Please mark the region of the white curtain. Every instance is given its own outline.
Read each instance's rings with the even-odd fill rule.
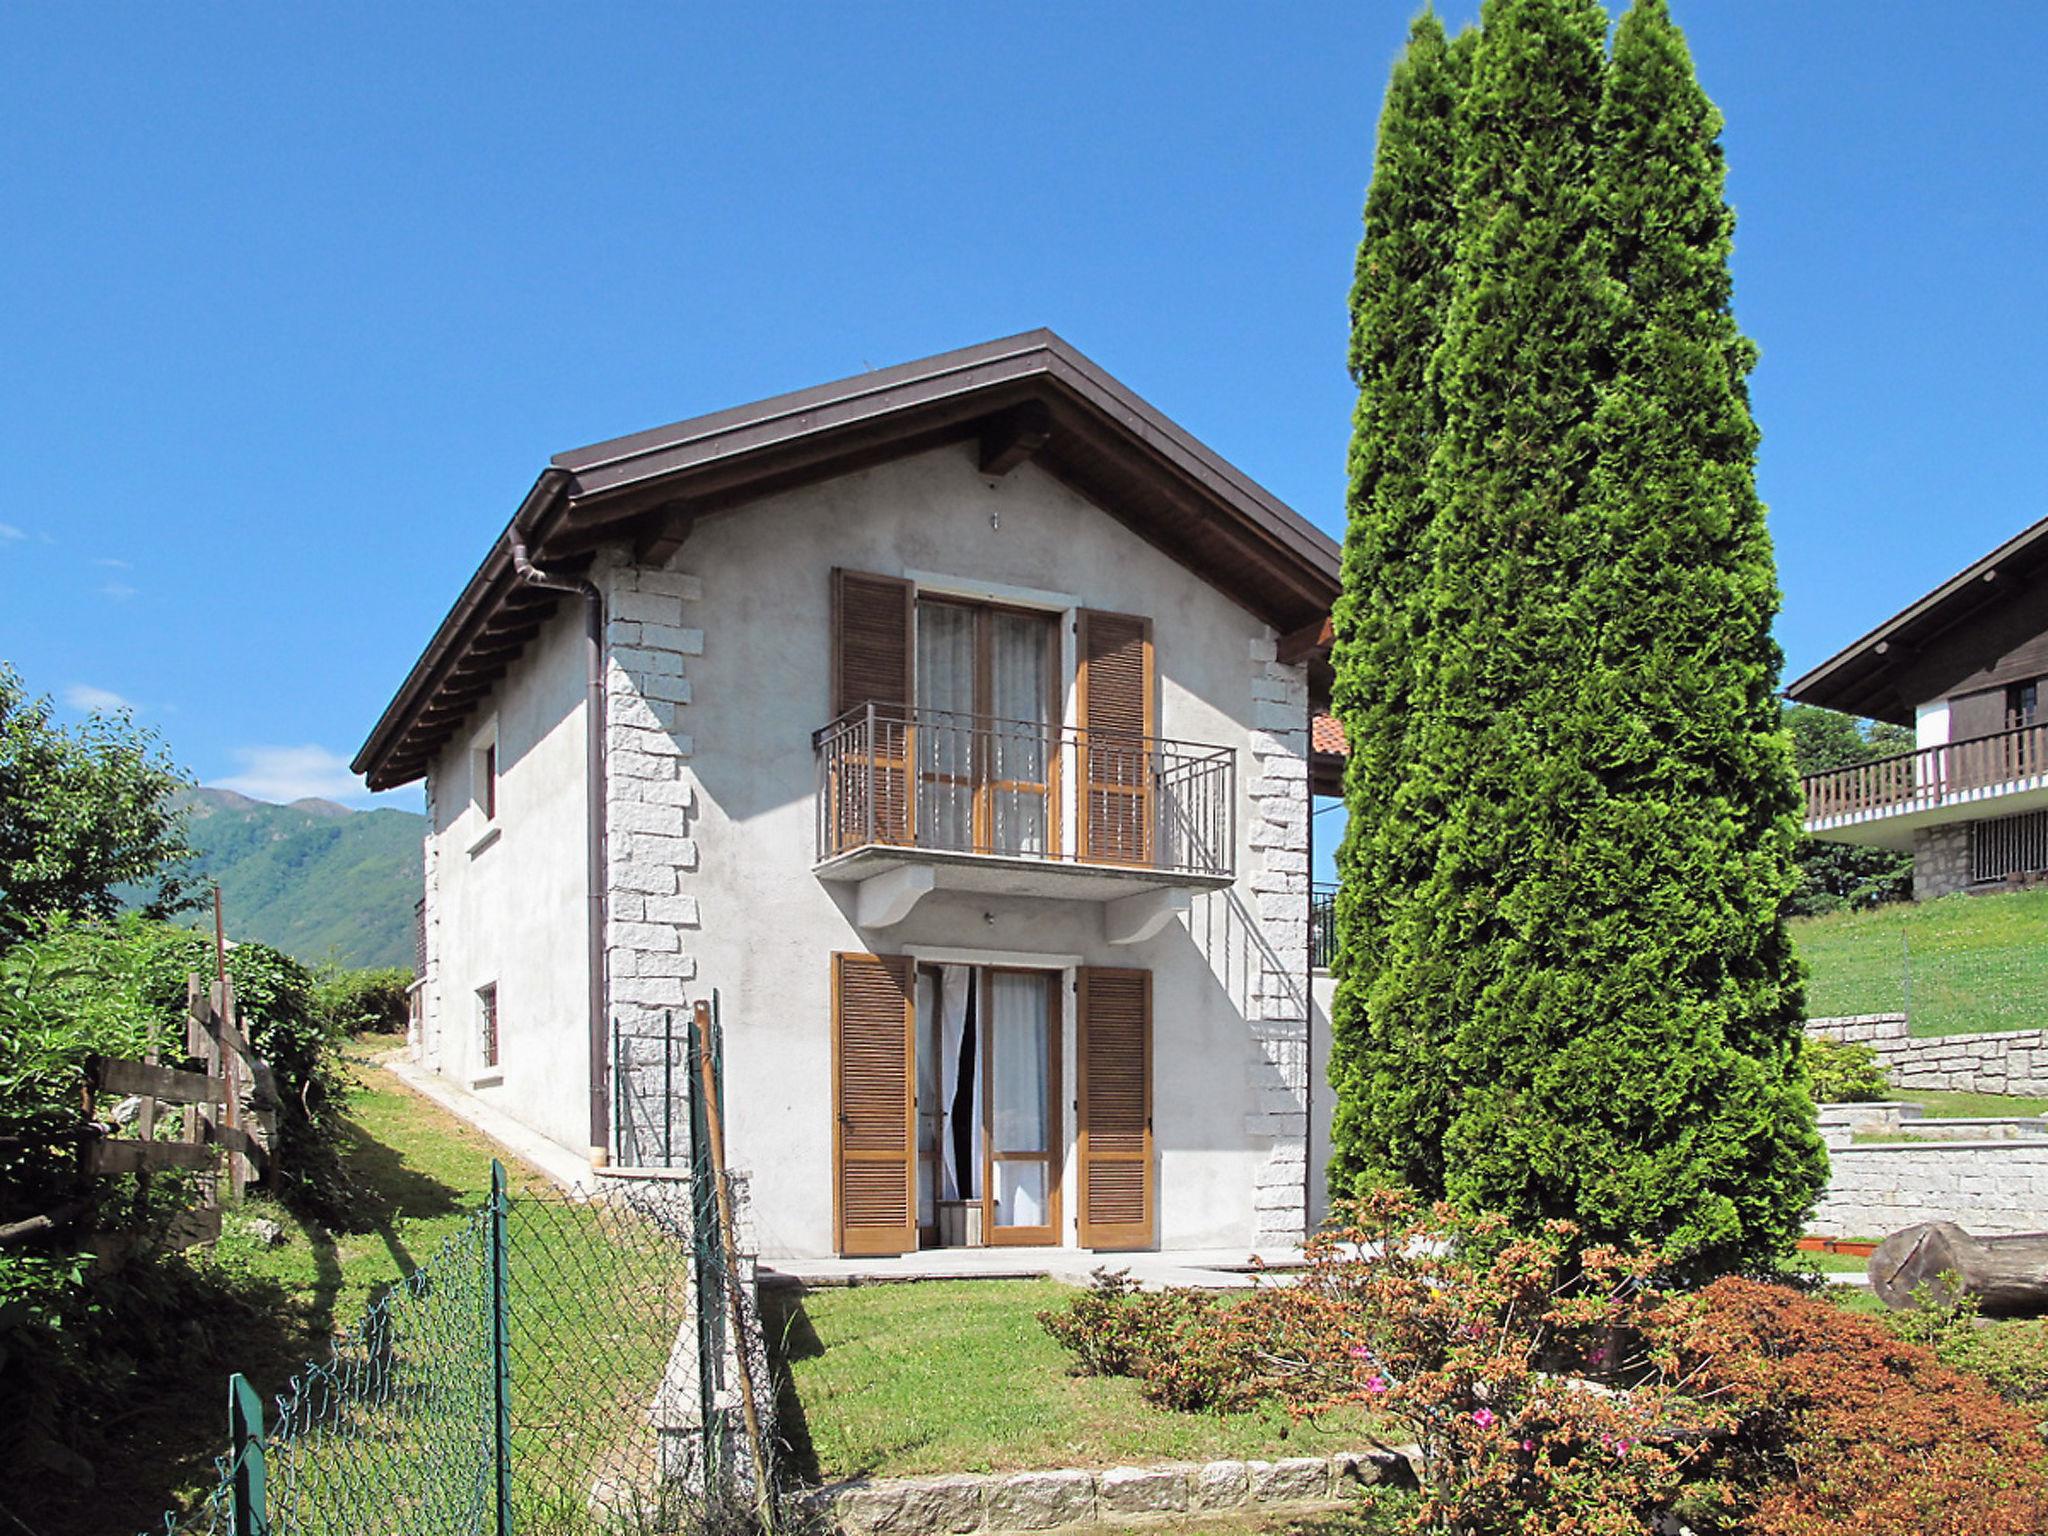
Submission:
[[[1040,1153],[1048,1150],[1048,1011],[1047,976],[1036,973],[997,972],[992,976],[990,1017],[983,1032],[992,1073],[994,1149],[999,1153]],[[1000,1226],[1039,1226],[1047,1222],[1044,1162],[1012,1162],[997,1159],[995,1222]]]
[[[958,1155],[950,1117],[959,1081],[967,1002],[975,973],[967,965],[946,965],[941,968],[940,1003],[940,1064],[938,1091],[939,1199],[960,1200],[963,1184],[957,1164]],[[973,1114],[975,1133],[974,1160],[979,1163],[979,1114]],[[971,1101],[978,1104],[978,1092]]]
[[[1049,670],[1050,626],[1042,616],[999,612],[993,616],[990,715],[994,718],[993,779],[1002,783],[1043,785],[1048,778]],[[1012,854],[1033,854],[1045,851],[1048,808],[1045,795],[1028,789],[998,790],[993,807],[995,851]]]
[[[975,615],[971,609],[952,603],[920,602],[917,606],[915,685],[918,711],[919,844],[951,851],[972,851],[975,659]]]

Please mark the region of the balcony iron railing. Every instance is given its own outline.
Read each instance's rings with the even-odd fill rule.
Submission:
[[[2048,780],[2048,725],[2034,724],[1807,776],[1802,780],[1808,828],[1878,815],[1930,809],[1961,798],[1981,798],[1984,791]]]
[[[1330,969],[1336,950],[1336,907],[1337,886],[1315,882],[1311,887],[1310,914],[1310,943],[1312,968],[1322,970]]]
[[[1230,748],[937,711],[870,705],[851,710],[815,735],[817,846],[820,863],[864,847],[894,847],[1226,877],[1233,873],[1235,838],[1235,751]]]

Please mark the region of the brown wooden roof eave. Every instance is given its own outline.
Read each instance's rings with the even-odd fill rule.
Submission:
[[[1975,620],[2002,604],[2048,567],[2048,517],[2027,528],[1794,681],[1783,690],[1790,699],[1902,725],[1913,725],[1919,699],[1908,699],[1896,684],[1904,667],[1933,640]]]

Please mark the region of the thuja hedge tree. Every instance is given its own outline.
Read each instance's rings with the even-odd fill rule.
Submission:
[[[1796,792],[1776,704],[1775,569],[1752,473],[1756,440],[1745,387],[1754,352],[1732,322],[1718,117],[1661,0],[1638,0],[1605,50],[1607,18],[1595,0],[1488,0],[1451,119],[1451,215],[1440,334],[1424,369],[1360,384],[1414,391],[1402,412],[1360,410],[1361,431],[1392,415],[1425,423],[1426,464],[1400,541],[1377,537],[1389,514],[1355,486],[1346,570],[1350,641],[1337,654],[1339,715],[1376,756],[1346,778],[1354,815],[1344,870],[1360,891],[1341,905],[1332,1076],[1340,1102],[1331,1175],[1339,1190],[1397,1184],[1526,1219],[1569,1215],[1593,1238],[1650,1238],[1710,1270],[1787,1248],[1826,1176],[1798,1063],[1802,998],[1783,916],[1797,831]],[[1370,605],[1407,643],[1376,643],[1355,610]],[[1394,340],[1354,336],[1354,359]]]

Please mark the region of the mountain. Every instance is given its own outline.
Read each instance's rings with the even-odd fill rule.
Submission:
[[[220,883],[229,937],[266,942],[310,964],[332,959],[349,966],[410,966],[413,958],[413,911],[422,889],[422,839],[427,825],[424,815],[392,809],[357,811],[322,799],[303,799],[287,805],[268,804],[228,790],[202,787],[187,793],[188,839],[196,850],[200,889],[208,880]],[[180,922],[211,928],[211,912],[183,917]]]

